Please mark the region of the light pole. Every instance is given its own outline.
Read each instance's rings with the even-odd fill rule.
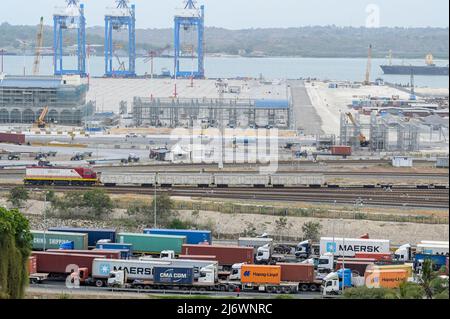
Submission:
[[[156,179],[155,177],[154,188],[154,219],[154,227],[156,230],[157,226],[157,195],[157,186]]]
[[[346,271],[345,266],[345,254],[346,250],[345,241],[345,222],[346,221],[342,220],[343,234],[343,257],[342,264],[343,270],[342,287],[342,292],[344,295],[345,285],[345,275]]]

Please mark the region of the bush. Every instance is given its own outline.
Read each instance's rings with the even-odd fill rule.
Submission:
[[[395,299],[397,298],[395,292],[395,291],[388,289],[382,288],[372,289],[364,287],[359,287],[357,288],[350,288],[345,290],[343,296],[344,299]]]
[[[321,228],[322,230],[322,225],[318,222],[313,222],[312,221],[305,223],[302,227],[302,231],[305,239],[308,239],[314,241],[318,241],[320,234]]]
[[[26,202],[29,198],[29,194],[28,190],[24,187],[22,186],[18,186],[20,187],[15,187],[11,189],[8,195],[8,201],[16,208],[18,208],[22,206],[24,202]]]

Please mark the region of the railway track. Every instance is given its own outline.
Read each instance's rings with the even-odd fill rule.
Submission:
[[[270,188],[178,188],[159,188],[156,190],[158,194],[164,194],[181,197],[230,199],[247,200],[265,202],[299,202],[322,203],[330,203],[356,205],[392,207],[400,207],[445,209],[449,208],[449,189],[426,189],[404,188],[395,188],[387,191],[381,188],[372,189],[362,188],[341,188],[337,189],[323,188],[282,188],[278,189]],[[105,188],[101,187],[110,194],[125,195],[138,193],[142,195],[147,195],[152,196],[155,192],[154,188],[128,187],[117,187]],[[74,190],[81,191],[93,189],[89,187],[75,187],[59,186],[45,187],[27,186],[31,189],[43,189],[50,188],[56,191],[63,191]],[[1,185],[0,190],[8,190],[11,186]]]

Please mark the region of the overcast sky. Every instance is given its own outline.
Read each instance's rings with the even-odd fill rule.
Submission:
[[[367,21],[382,26],[400,26],[405,27],[418,26],[449,27],[449,0],[307,0],[202,0],[198,3],[206,5],[206,25],[211,26],[222,27],[231,29],[277,27],[295,27],[313,25],[366,26]],[[46,24],[52,24],[52,15],[54,6],[61,6],[65,4],[65,0],[1,0],[0,22],[8,22],[12,24],[20,24],[33,25],[38,24],[40,16],[44,16]],[[182,6],[183,0],[133,0],[137,7],[137,28],[163,28],[172,26],[174,8]],[[104,8],[115,4],[114,0],[84,0],[86,7],[86,14],[89,26],[103,25]]]

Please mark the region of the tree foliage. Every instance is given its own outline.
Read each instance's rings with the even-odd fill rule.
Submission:
[[[318,240],[320,236],[320,232],[323,226],[318,222],[315,222],[311,221],[306,223],[302,226],[302,230],[304,238],[307,239],[314,241],[318,241]]]
[[[104,190],[94,189],[82,192],[77,191],[65,193],[63,197],[59,198],[50,194],[49,200],[52,205],[53,213],[56,217],[65,218],[76,218],[99,219],[103,218],[107,214],[111,212],[114,206],[112,200]]]
[[[29,194],[28,190],[24,187],[23,186],[19,186],[11,189],[8,195],[8,201],[16,208],[18,208],[22,206],[24,202],[26,202],[29,198]]]
[[[25,292],[25,288],[28,282],[28,258],[30,255],[32,247],[32,236],[29,229],[29,222],[17,209],[10,210],[0,207],[0,298],[20,299],[24,297]]]

